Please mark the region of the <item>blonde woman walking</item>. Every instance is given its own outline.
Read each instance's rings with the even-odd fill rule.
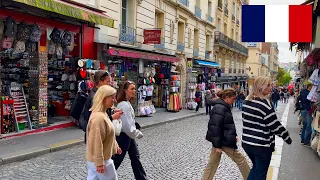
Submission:
[[[249,175],[248,180],[266,180],[268,170],[272,155],[272,153],[275,149],[275,135],[280,136],[287,144],[291,144],[292,141],[287,130],[285,129],[277,118],[273,105],[269,100],[269,95],[271,92],[271,79],[268,77],[260,77],[255,78],[251,91],[247,98],[243,104],[243,111],[242,115],[243,123],[242,146],[248,155],[252,162],[253,166],[251,170]]]
[[[208,125],[208,129],[206,139],[212,143],[212,148],[211,152],[207,166],[204,171],[204,174],[202,180],[212,180],[215,174],[220,162],[222,152],[224,152],[237,164],[244,179],[246,180],[250,171],[250,168],[244,156],[240,152],[237,147],[237,136],[236,129],[233,118],[231,110],[231,105],[235,102],[236,96],[236,91],[233,89],[227,89],[219,92],[220,98],[211,102],[213,106],[210,115],[210,119]]]
[[[88,175],[87,180],[118,180],[116,171],[112,158],[111,160],[112,155],[117,154],[121,154],[122,152],[117,143],[115,139],[115,132],[113,124],[109,118],[106,112],[107,109],[112,107],[115,101],[116,90],[108,85],[104,85],[99,88],[94,96],[93,100],[93,104],[90,110],[92,112],[90,116],[87,128],[87,139],[86,154],[88,169]]]

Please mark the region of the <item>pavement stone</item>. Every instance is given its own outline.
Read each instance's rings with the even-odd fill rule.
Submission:
[[[198,115],[198,116],[186,119],[182,121],[177,121],[147,128],[142,130],[145,137],[137,141],[141,155],[141,160],[143,165],[150,180],[190,180],[201,179],[205,167],[211,150],[211,143],[205,140],[205,136],[209,117],[205,115]],[[40,180],[71,179],[82,180],[86,179],[87,173],[85,154],[85,145],[81,144],[73,147],[41,156],[29,160],[3,165],[0,168],[0,180],[6,180],[13,179],[17,180],[24,179]],[[221,180],[231,180],[242,179],[239,171],[236,165],[230,158],[223,154],[215,178]],[[118,170],[118,175],[120,180],[127,180],[134,179],[128,156],[127,156]],[[242,124],[240,111],[234,108],[233,113],[239,139],[241,139],[241,132]],[[279,118],[281,117],[285,104],[280,106],[277,112]],[[242,152],[243,150],[239,140],[239,148]]]

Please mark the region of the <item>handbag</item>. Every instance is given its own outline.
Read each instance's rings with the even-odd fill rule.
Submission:
[[[199,103],[201,100],[199,97],[197,98],[195,98],[195,102]]]
[[[117,136],[119,136],[121,132],[122,126],[122,121],[120,120],[112,120],[113,126],[114,124],[115,134]]]

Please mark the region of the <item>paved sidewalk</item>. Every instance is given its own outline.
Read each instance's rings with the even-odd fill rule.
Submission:
[[[57,151],[83,143],[83,138],[84,134],[83,131],[76,127],[68,128],[50,131],[19,137],[0,140],[0,165],[29,159],[45,154]],[[193,117],[205,114],[205,109],[201,108],[198,113],[193,110],[182,110],[179,112],[167,112],[163,110],[159,109],[157,113],[149,117],[137,117],[136,120],[141,126],[143,128],[145,128],[175,121],[185,119],[189,117]]]

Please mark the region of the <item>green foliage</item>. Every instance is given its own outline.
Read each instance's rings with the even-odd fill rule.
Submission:
[[[291,80],[292,78],[289,73],[290,72],[286,72],[283,68],[279,67],[278,70],[278,74],[276,78],[278,82],[277,85],[281,86],[288,85],[288,84]]]

